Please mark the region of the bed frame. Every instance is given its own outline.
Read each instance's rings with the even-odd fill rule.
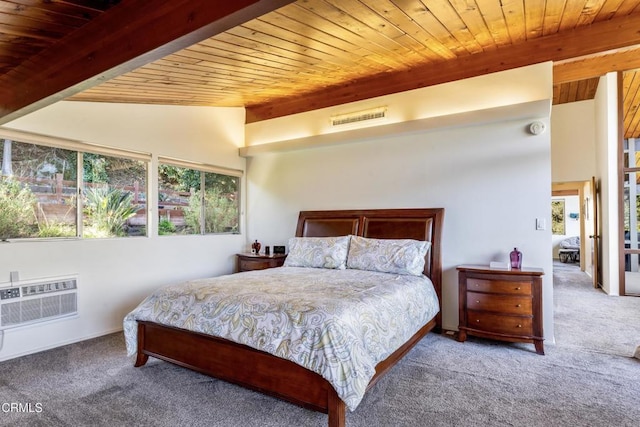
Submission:
[[[143,366],[151,356],[254,390],[277,397],[312,410],[328,413],[328,427],[345,427],[346,405],[337,395],[330,383],[319,375],[294,363],[255,349],[220,338],[145,321],[138,321],[138,350],[135,367]],[[296,236],[318,237],[339,236],[350,234],[374,238],[406,238],[431,241],[431,248],[425,259],[424,274],[430,277],[436,289],[442,308],[442,287],[441,238],[444,208],[428,209],[343,210],[337,211],[302,211],[299,215]],[[394,353],[376,366],[376,373],[370,383],[368,389],[431,330],[441,330],[441,315],[440,313]]]

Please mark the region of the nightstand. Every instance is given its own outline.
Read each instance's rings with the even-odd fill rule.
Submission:
[[[508,270],[491,269],[487,266],[469,265],[457,266],[459,281],[459,326],[458,341],[464,342],[469,335],[512,342],[524,342],[533,343],[538,354],[544,355],[543,338],[542,301],[542,280],[543,270],[538,268],[527,268]]]
[[[256,270],[260,270],[277,267],[281,267],[283,265],[287,255],[285,254],[261,255],[257,255],[249,253],[243,253],[239,254],[236,254],[237,260],[237,272]]]

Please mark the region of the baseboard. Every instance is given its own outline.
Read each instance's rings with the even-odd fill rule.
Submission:
[[[10,356],[6,357],[0,357],[0,362],[9,360],[37,353],[72,344],[107,335],[118,332],[122,332],[123,328],[120,327],[94,334],[89,335],[75,339],[65,341],[55,344],[41,347],[28,351],[21,353],[14,354]]]

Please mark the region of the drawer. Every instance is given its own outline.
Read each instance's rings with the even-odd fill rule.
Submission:
[[[272,256],[248,254],[236,254],[237,260],[237,272],[256,270],[262,270],[277,267],[281,267],[284,263],[287,256],[283,254],[275,254]]]
[[[469,310],[467,314],[468,318],[467,328],[488,332],[497,333],[520,336],[533,336],[532,317],[511,316],[494,314]]]
[[[532,285],[530,281],[514,281],[493,279],[491,280],[475,278],[467,278],[467,290],[469,291],[486,292],[511,294],[530,295],[532,292]]]
[[[500,312],[506,314],[531,315],[532,311],[532,304],[533,298],[529,296],[509,295],[467,292],[466,303],[467,308],[471,310]]]
[[[270,260],[245,260],[241,259],[239,262],[239,271],[260,270],[269,268],[276,265]]]

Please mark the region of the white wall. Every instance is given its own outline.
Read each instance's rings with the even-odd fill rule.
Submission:
[[[599,213],[601,220],[601,245],[600,249],[602,256],[603,289],[610,295],[619,295],[619,259],[618,236],[618,188],[617,165],[618,136],[617,73],[609,73],[601,78],[595,98],[596,134],[596,175],[599,179],[600,200]]]
[[[445,126],[456,126],[449,118],[464,113],[517,105],[539,100],[550,99],[552,95],[552,78],[550,74],[553,63],[549,62],[442,84],[346,104],[249,124],[246,127],[246,146],[253,146],[276,142],[340,133],[350,129],[375,128],[383,124],[390,125],[430,118],[440,118]],[[361,123],[333,128],[329,125],[331,116],[357,112],[378,107],[387,107],[387,117],[381,122]],[[508,111],[503,113],[508,116]]]
[[[5,331],[0,350],[0,360],[100,335],[121,329],[123,316],[156,287],[186,279],[233,272],[235,253],[245,249],[246,240],[243,235],[180,236],[152,236],[138,238],[0,243],[0,282],[8,281],[10,271],[19,271],[21,280],[78,273],[79,277],[78,317]],[[116,147],[153,153],[152,171],[155,170],[157,155],[165,156],[245,170],[245,159],[238,157],[238,148],[244,142],[244,109],[233,108],[179,107],[61,102],[10,123],[6,127]]]
[[[596,157],[595,100],[590,100],[556,105],[552,106],[551,123],[551,140],[552,182],[590,181],[592,177],[596,175]]]
[[[512,120],[375,137],[318,148],[262,154],[248,159],[247,174],[249,218],[248,237],[268,245],[283,244],[294,234],[299,210],[331,209],[444,207],[446,211],[443,240],[444,294],[443,321],[445,329],[458,329],[456,265],[468,263],[487,264],[495,260],[507,261],[510,250],[517,246],[523,253],[524,265],[544,268],[544,326],[546,340],[553,341],[553,305],[550,216],[551,182],[550,131],[536,137],[526,132],[531,118]],[[459,112],[478,103],[472,96],[467,105],[457,91],[466,86],[465,82],[447,84],[449,98],[442,98],[441,88],[423,89],[419,99],[447,104],[452,97],[458,104]],[[531,93],[551,95],[551,67],[536,68],[536,78],[519,80],[521,86],[534,85]],[[512,82],[507,72],[483,81],[487,93],[493,93],[496,105],[501,105],[501,82]],[[290,125],[301,129],[300,121],[309,120],[306,127],[313,128],[314,116],[297,115]],[[546,230],[535,231],[535,218],[543,218],[548,225]],[[548,115],[540,118],[548,128],[550,123]],[[537,99],[524,96],[519,100],[525,102]],[[281,118],[277,126],[287,129]],[[272,134],[270,140],[279,139]]]

